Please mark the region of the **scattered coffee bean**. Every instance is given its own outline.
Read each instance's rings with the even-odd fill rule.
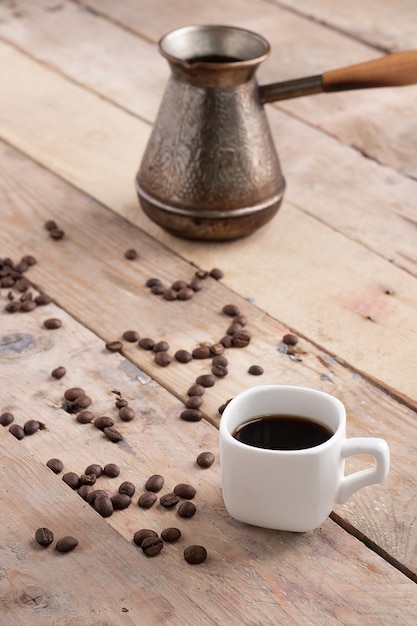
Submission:
[[[128,406],[128,401],[122,398],[118,398],[115,402],[115,406],[119,409],[123,408]]]
[[[92,485],[86,484],[82,484],[78,490],[78,494],[86,501],[90,493],[94,492],[94,489]]]
[[[41,423],[39,421],[35,420],[29,420],[24,424],[23,428],[26,436],[27,435],[31,435],[38,431],[41,427]]]
[[[12,413],[8,412],[5,412],[0,415],[0,424],[5,427],[10,425],[14,420],[14,416]]]
[[[204,359],[209,358],[213,355],[212,354],[210,346],[202,344],[199,345],[201,346],[199,346],[192,351],[192,357],[195,359]]]
[[[194,295],[194,291],[193,289],[189,287],[185,287],[178,292],[177,299],[183,301],[190,300]]]
[[[61,473],[64,467],[64,466],[63,462],[59,459],[55,458],[51,458],[53,459],[48,460],[46,464],[48,468],[52,470],[55,474],[57,474]]]
[[[60,228],[57,228],[49,230],[49,235],[52,239],[57,240],[59,240],[63,238],[65,234],[64,230]]]
[[[149,529],[141,529],[137,531],[136,531],[133,537],[133,540],[136,545],[141,546],[144,540],[145,539],[151,537],[155,538],[159,536],[158,535],[155,530]]]
[[[113,513],[114,510],[112,500],[108,496],[99,494],[95,497],[94,502],[94,507],[97,512],[104,518],[110,517]]]
[[[238,306],[233,304],[227,304],[223,306],[222,311],[224,314],[230,317],[234,317],[240,314],[240,310]]]
[[[66,553],[73,550],[74,549],[78,546],[78,540],[75,538],[71,536],[67,536],[60,538],[57,542],[55,548],[58,552],[65,553]]]
[[[232,345],[232,337],[229,335],[225,335],[220,341],[220,342],[224,347],[225,348],[230,348]]]
[[[209,273],[210,276],[216,280],[219,280],[224,277],[224,275],[223,271],[217,268],[213,268]]]
[[[227,405],[230,401],[232,399],[230,399],[228,400],[218,408],[218,411],[220,415],[222,414]]]
[[[116,443],[120,442],[123,438],[122,434],[115,428],[111,427],[108,427],[104,428],[103,432],[107,439],[108,439],[114,443]]]
[[[135,486],[132,482],[126,481],[124,481],[119,487],[118,492],[121,494],[125,494],[131,497],[134,495],[135,491]]]
[[[187,394],[189,396],[200,396],[204,394],[205,393],[205,389],[203,385],[199,384],[194,384],[188,389]]]
[[[31,266],[33,265],[37,262],[35,257],[31,255],[25,255],[21,260],[22,262],[28,264],[26,265]]]
[[[88,410],[84,410],[77,414],[76,419],[79,423],[84,424],[91,423],[95,417],[93,412]]]
[[[120,475],[120,467],[113,463],[109,463],[104,466],[103,471],[104,474],[109,477],[114,478]]]
[[[212,374],[217,377],[219,378],[224,377],[228,374],[228,370],[227,367],[220,365],[213,365],[211,369]]]
[[[180,500],[180,497],[174,493],[170,493],[163,495],[160,499],[160,503],[163,507],[167,508],[171,508],[175,506]]]
[[[62,477],[62,479],[67,485],[73,489],[78,489],[80,485],[80,479],[79,475],[74,472],[66,472]]]
[[[72,405],[73,412],[77,412],[85,409],[91,405],[92,401],[90,397],[86,395],[85,395],[78,397],[73,403],[73,407]]]
[[[228,328],[226,332],[227,332],[228,335],[232,335],[232,336],[239,331],[241,331],[243,327],[240,324],[233,322]]]
[[[186,483],[180,483],[176,485],[174,489],[174,493],[181,497],[181,498],[189,500],[193,499],[196,493],[196,489],[191,485]]]
[[[207,278],[209,274],[209,272],[208,271],[199,269],[195,271],[195,276],[199,279],[203,280]]]
[[[29,299],[22,302],[21,309],[22,312],[28,312],[33,311],[36,307],[37,309],[37,305],[35,301]]]
[[[97,479],[96,474],[92,473],[88,474],[82,474],[80,477],[80,485],[83,486],[87,485],[92,486],[95,484]]]
[[[184,553],[184,558],[188,563],[193,564],[200,564],[205,561],[207,557],[207,553],[206,549],[202,546],[198,545],[190,545],[185,548]]]
[[[174,542],[180,539],[181,535],[181,531],[177,528],[173,527],[168,527],[161,532],[161,537],[163,541],[168,542]]]
[[[186,408],[180,414],[180,418],[184,420],[185,421],[192,422],[196,422],[201,421],[203,417],[203,413],[198,409]]]
[[[13,436],[19,440],[21,440],[25,437],[25,433],[23,427],[17,424],[13,423],[9,426],[9,431]]]
[[[138,341],[138,345],[142,348],[146,350],[153,350],[155,343],[153,339],[145,337],[147,338],[142,338]]]
[[[163,476],[158,474],[154,474],[148,478],[145,484],[145,489],[148,491],[155,492],[155,493],[159,492],[162,488],[164,484],[164,480]]]
[[[177,299],[178,293],[178,292],[171,288],[172,289],[166,289],[162,295],[163,299],[167,301],[173,301]]]
[[[66,374],[66,368],[62,366],[60,366],[51,371],[51,376],[56,379],[60,379],[64,377]]]
[[[119,417],[122,421],[126,422],[131,421],[135,418],[135,411],[131,408],[127,406],[125,406],[119,409]]]
[[[133,343],[137,342],[140,338],[139,333],[134,330],[128,330],[123,333],[123,339],[129,342]]]
[[[162,281],[158,278],[150,278],[145,283],[147,287],[152,287],[155,285],[161,285],[162,283]]]
[[[215,344],[210,347],[211,355],[214,357],[222,355],[224,352],[225,348],[221,342]]]
[[[56,318],[48,318],[43,322],[43,326],[47,329],[57,329],[62,327],[62,322],[60,319]]]
[[[180,290],[185,288],[188,286],[186,281],[182,280],[177,280],[172,283],[171,288],[175,290],[176,291],[180,291]]]
[[[155,353],[160,352],[167,352],[169,349],[169,344],[165,341],[160,341],[156,343],[155,343],[152,349]]]
[[[22,306],[20,302],[14,300],[10,302],[8,302],[5,306],[5,311],[9,313],[14,313],[20,311]]]
[[[189,501],[182,502],[178,509],[178,515],[183,518],[190,518],[194,516],[196,512],[196,507],[193,503]]]
[[[298,343],[299,339],[296,335],[292,333],[287,333],[289,334],[285,334],[282,338],[283,343],[289,346],[294,346]]]
[[[93,422],[94,426],[100,430],[104,431],[105,428],[111,427],[114,425],[114,421],[111,417],[107,416],[102,416],[95,418]]]
[[[172,359],[170,355],[166,352],[157,352],[155,355],[155,361],[159,366],[164,367],[168,366],[172,361]]]
[[[102,489],[96,489],[98,490],[91,489],[93,490],[89,491],[86,497],[87,502],[91,505],[94,505],[94,503],[97,497],[102,496],[108,497],[108,495],[107,491]]]
[[[43,306],[48,304],[52,302],[52,299],[48,296],[45,294],[39,294],[39,295],[35,297],[35,302],[36,302],[38,306]]]
[[[98,478],[102,475],[103,472],[103,468],[98,464],[91,464],[85,468],[84,474],[88,475],[93,474]]]
[[[79,387],[73,387],[68,389],[64,392],[64,398],[69,401],[72,402],[78,398],[85,395],[85,390]]]
[[[124,493],[117,493],[110,498],[113,505],[114,510],[122,510],[127,508],[131,503],[131,497],[128,495]]]
[[[203,398],[200,396],[192,396],[190,397],[189,397],[185,404],[185,407],[189,409],[198,409],[203,403]]]
[[[224,355],[221,355],[213,357],[212,361],[212,365],[215,366],[227,367],[228,365],[228,360]]]
[[[200,385],[206,388],[211,387],[215,385],[215,379],[213,375],[209,374],[204,374],[206,375],[201,375],[196,378],[196,384]]]
[[[187,287],[191,288],[194,292],[200,291],[203,287],[202,281],[196,276],[195,275]]]
[[[46,527],[41,527],[36,530],[35,535],[35,539],[38,544],[42,546],[47,546],[51,544],[54,540],[54,535],[53,531],[52,531]]]
[[[251,365],[248,370],[248,373],[252,375],[257,376],[262,375],[264,372],[264,370],[262,366],[258,365]]]
[[[25,278],[23,277],[16,280],[14,286],[16,290],[22,293],[25,292],[29,289],[30,285],[29,281]],[[35,302],[35,307],[33,308],[36,308],[36,304]]]
[[[142,542],[141,547],[144,553],[148,556],[154,556],[160,553],[163,547],[163,542],[161,538],[157,537],[150,537],[145,538]]]
[[[139,256],[139,255],[135,249],[129,249],[125,251],[124,256],[127,260],[136,260]]]
[[[48,231],[54,230],[54,229],[58,228],[57,223],[53,220],[47,220],[44,224],[44,228]]]
[[[123,346],[122,342],[117,340],[109,342],[108,341],[105,345],[106,349],[111,352],[117,352],[121,350]]]
[[[179,362],[183,363],[187,363],[191,361],[193,357],[191,353],[186,350],[182,349],[179,349],[175,354],[175,359]]]
[[[250,343],[251,337],[251,333],[248,331],[243,329],[235,333],[232,337],[232,344],[234,347],[238,347],[240,348],[245,347]]]
[[[151,292],[156,295],[162,295],[165,293],[166,289],[162,283],[158,283],[160,284],[154,284],[151,288]]]
[[[155,493],[150,491],[145,491],[147,492],[142,493],[138,500],[138,505],[140,508],[147,509],[151,508],[156,501],[157,497]]]
[[[197,457],[196,462],[199,467],[205,469],[209,468],[213,463],[215,459],[215,458],[214,454],[208,451],[200,453]]]

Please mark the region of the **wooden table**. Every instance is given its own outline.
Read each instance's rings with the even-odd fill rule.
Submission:
[[[259,83],[289,79],[375,58],[386,52],[417,48],[417,7],[406,0],[331,2],[324,0],[224,0],[207,3],[178,0],[3,0],[0,4],[0,258],[33,255],[37,261],[26,273],[32,294],[47,293],[53,302],[27,313],[6,313],[10,288],[0,290],[0,412],[12,412],[18,425],[37,418],[44,429],[18,440],[1,426],[0,592],[2,624],[78,625],[161,624],[415,624],[417,607],[416,319],[417,307],[417,86],[313,96],[267,106],[267,114],[287,182],[285,200],[274,220],[248,238],[228,243],[201,243],[174,238],[150,221],[139,208],[133,181],[169,75],[168,67],[157,51],[156,41],[171,28],[193,23],[228,23],[258,31],[272,43],[272,57],[259,69]],[[389,442],[392,468],[385,483],[361,490],[345,505],[340,505],[315,533],[293,534],[253,528],[232,520],[225,510],[221,494],[217,430],[220,404],[249,386],[273,383],[303,385],[330,392],[346,403],[349,436],[381,436]],[[236,304],[247,317],[252,339],[247,349],[228,349],[229,374],[205,391],[202,421],[193,423],[180,419],[189,386],[211,367],[207,359],[158,367],[151,353],[123,340],[120,353],[108,352],[104,343],[121,339],[124,330],[135,329],[143,337],[169,341],[170,354],[220,340],[229,323],[221,308],[228,303]],[[123,480],[137,486],[131,506],[104,519],[60,479],[65,472],[83,473],[89,463],[116,463],[122,469],[118,478],[100,478],[96,484],[114,494]],[[183,481],[195,485],[197,514],[188,520],[157,504],[145,511],[136,505],[148,477],[157,472],[165,477],[164,494]],[[62,407],[64,391],[76,385],[86,389],[94,414],[112,416],[124,440],[113,444],[93,425],[82,425]],[[197,269],[221,268],[223,279],[206,278],[192,300],[169,302],[151,293],[145,282],[155,276],[168,285],[179,279],[190,281]],[[150,559],[132,541],[138,528],[161,529],[178,526],[183,537]],[[46,525],[56,536],[75,535],[80,544],[68,555],[35,544],[34,532]],[[186,563],[182,551],[189,544],[205,545],[209,558],[199,566]],[[132,422],[120,422],[114,402],[121,395],[136,412]],[[43,224],[54,219],[66,234],[62,240],[51,240]],[[198,453],[211,450],[217,458],[208,470],[195,465]],[[281,337],[290,330],[300,338],[294,354],[287,353]],[[53,456],[63,460],[64,473],[56,475],[45,466]],[[46,318],[60,318],[63,327],[51,331],[42,326]],[[56,381],[50,374],[57,365],[66,367],[66,377]],[[252,363],[264,366],[262,378],[247,374]],[[132,247],[140,256],[128,261],[123,253]],[[363,466],[358,458],[349,469]]]

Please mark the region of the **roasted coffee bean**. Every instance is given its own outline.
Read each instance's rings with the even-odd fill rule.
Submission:
[[[227,304],[223,306],[222,311],[224,314],[230,317],[234,317],[240,314],[240,310],[238,306],[233,304]]]
[[[182,280],[177,280],[172,283],[171,288],[175,290],[176,291],[180,291],[180,290],[185,288],[188,286],[186,281]]]
[[[28,290],[30,286],[29,282],[26,278],[22,277],[23,278],[19,278],[15,281],[14,288],[18,291],[22,293]],[[35,302],[35,306],[36,308],[36,304]]]
[[[111,427],[108,427],[104,428],[103,432],[107,439],[108,439],[114,443],[116,443],[120,442],[123,438],[122,434],[115,428]]]
[[[210,347],[211,355],[214,357],[222,355],[224,352],[225,348],[221,342],[214,344]]]
[[[94,507],[97,512],[104,518],[110,517],[113,513],[114,510],[112,500],[107,496],[99,494],[95,497],[94,502]]]
[[[218,411],[220,415],[222,414],[227,405],[230,401],[232,399],[230,399],[228,400],[218,408]]]
[[[178,292],[177,299],[183,301],[190,300],[194,295],[194,291],[193,289],[189,287],[185,287]]]
[[[75,412],[86,409],[87,407],[91,405],[92,401],[90,397],[86,395],[85,395],[78,397],[73,403],[73,412]]]
[[[119,417],[122,421],[126,422],[131,421],[135,418],[135,411],[131,408],[127,406],[125,406],[119,409]]]
[[[174,493],[181,497],[181,498],[189,500],[193,499],[196,493],[196,489],[191,485],[186,483],[180,483],[176,485],[174,489]]]
[[[127,260],[136,260],[139,256],[138,252],[134,249],[129,249],[125,251],[124,256]]]
[[[85,395],[85,390],[79,387],[73,387],[68,389],[64,392],[64,398],[69,401],[72,402],[78,398],[79,397]]]
[[[157,352],[155,355],[154,359],[157,364],[162,367],[165,367],[169,365],[172,361],[172,359],[170,355],[166,352]]]
[[[203,280],[207,278],[209,274],[209,272],[208,271],[199,269],[195,271],[195,276],[199,279]]]
[[[191,361],[193,357],[191,353],[186,350],[182,349],[180,349],[174,355],[176,360],[182,363],[187,363]]]
[[[96,417],[93,422],[94,426],[100,430],[104,431],[105,428],[111,427],[114,425],[114,421],[111,417],[107,416],[99,416],[101,417]]]
[[[27,291],[21,295],[19,299],[22,303],[33,300],[33,296],[32,292],[29,292]],[[12,299],[14,298],[10,298],[8,299]],[[9,293],[11,293],[10,291]]]
[[[163,507],[167,508],[171,508],[175,506],[180,500],[180,497],[178,496],[174,493],[170,493],[163,495],[160,499],[160,503]]]
[[[192,422],[196,422],[201,421],[203,417],[203,413],[198,409],[186,408],[180,414],[180,418],[184,420],[185,421]]]
[[[17,312],[21,310],[22,303],[14,300],[9,302],[5,305],[5,311],[9,313],[13,313]]]
[[[23,300],[21,307],[21,311],[24,312],[28,312],[33,311],[36,307],[37,309],[37,305],[35,301],[28,299],[24,301]]]
[[[217,377],[219,378],[224,377],[228,374],[228,370],[227,367],[219,365],[213,365],[211,369],[212,374]]]
[[[194,276],[194,277],[188,285],[188,287],[192,289],[195,292],[200,291],[203,287],[203,285],[200,279],[196,276]]]
[[[128,495],[124,493],[119,493],[114,495],[110,498],[113,505],[114,510],[122,510],[127,508],[131,503],[131,497]]]
[[[93,492],[94,490],[93,486],[88,484],[82,484],[78,490],[78,494],[86,501],[89,495],[89,494]]]
[[[221,355],[213,357],[212,361],[212,365],[215,366],[227,367],[228,365],[228,360],[224,355]]]
[[[155,353],[160,352],[167,352],[169,349],[169,344],[165,341],[160,341],[156,343],[155,343],[152,349]]]
[[[36,261],[37,262],[35,257],[31,255],[26,255],[22,257],[21,261],[29,266],[36,264]]]
[[[178,292],[171,288],[172,289],[166,289],[162,295],[163,299],[167,301],[173,301],[177,299],[178,293]]]
[[[243,329],[235,333],[232,337],[232,344],[234,347],[238,347],[240,348],[245,347],[250,343],[251,337],[251,333],[249,333],[249,331]]]
[[[56,318],[48,318],[43,322],[43,326],[47,329],[57,329],[62,327],[62,322],[60,319]]]
[[[146,350],[153,350],[153,348],[155,344],[154,340],[150,338],[142,338],[138,341],[138,345],[142,348]]]
[[[74,472],[66,472],[62,477],[62,479],[67,485],[73,489],[78,489],[80,485],[80,479],[79,475]]]
[[[103,471],[103,469],[101,465],[97,464],[91,464],[85,468],[84,474],[89,475],[93,474],[98,478],[102,475]]]
[[[218,268],[213,268],[209,273],[210,276],[216,280],[219,280],[224,277],[224,274],[222,270]]]
[[[106,490],[100,489],[95,490],[93,489],[93,490],[88,492],[86,499],[89,504],[94,505],[94,503],[97,497],[102,496],[108,497],[108,494]]]
[[[197,383],[195,384],[201,385],[206,388],[211,387],[215,385],[215,379],[213,375],[209,374],[205,374],[197,377],[195,382]]]
[[[24,424],[23,428],[24,428],[25,435],[31,435],[38,431],[41,427],[41,423],[39,421],[35,420],[29,420]]]
[[[243,327],[240,324],[233,322],[228,328],[226,332],[227,332],[228,335],[232,335],[232,336],[239,331],[241,331]]]
[[[139,333],[134,330],[128,330],[123,333],[123,339],[129,342],[133,343],[137,342],[140,338]]]
[[[205,393],[205,389],[203,385],[199,384],[194,384],[188,389],[187,394],[189,396],[200,396],[204,394]]]
[[[214,454],[208,451],[207,451],[200,453],[197,457],[196,462],[199,467],[205,469],[209,468],[213,463],[215,459],[215,458]]]
[[[145,283],[147,287],[152,287],[155,285],[160,284],[158,285],[162,284],[162,281],[158,278],[150,278]]]
[[[52,531],[46,527],[41,527],[36,530],[35,535],[35,539],[38,544],[42,546],[47,546],[51,544],[54,540],[54,535],[53,531]]]
[[[192,351],[192,355],[194,359],[204,359],[209,358],[213,355],[212,354],[210,346],[200,344],[200,346],[199,346]]]
[[[289,346],[294,346],[298,343],[299,339],[296,335],[292,333],[287,333],[289,334],[285,334],[282,338],[283,343]]]
[[[121,494],[125,494],[131,497],[134,495],[135,491],[135,485],[132,483],[128,481],[124,481],[119,487],[118,492]]]
[[[168,527],[161,532],[161,537],[163,541],[168,542],[174,542],[180,539],[181,535],[181,531],[177,528],[173,527]]]
[[[190,397],[189,397],[185,404],[185,407],[189,409],[198,409],[203,403],[203,398],[200,396],[192,396]]]
[[[225,335],[220,341],[221,344],[226,348],[230,348],[232,345],[232,337],[229,335]]]
[[[165,293],[166,289],[162,283],[158,283],[160,284],[154,284],[151,288],[151,292],[156,295],[162,295]]]
[[[51,371],[51,376],[56,379],[60,379],[64,377],[66,374],[66,368],[62,366],[60,366]]]
[[[52,299],[48,296],[45,294],[39,294],[39,295],[34,298],[34,299],[38,306],[43,306],[48,304],[52,302]]]
[[[118,398],[115,402],[115,406],[119,409],[123,408],[128,406],[128,401],[122,398]]]
[[[58,227],[56,222],[53,220],[47,220],[44,224],[44,228],[49,231],[57,228]]]
[[[248,373],[252,375],[257,376],[262,375],[264,372],[264,370],[262,366],[258,365],[251,365],[248,369]]]
[[[11,290],[7,293],[7,297],[9,301],[15,300],[14,299],[14,295],[12,291]]]
[[[146,537],[143,541],[141,547],[144,553],[148,556],[154,556],[158,554],[162,550],[163,546],[163,542],[161,538],[157,537]]]
[[[190,518],[194,516],[196,512],[196,507],[193,503],[189,501],[182,502],[178,509],[178,515],[183,518]]]
[[[120,475],[120,467],[113,463],[109,463],[104,466],[103,471],[104,474],[109,477],[114,478]]]
[[[138,505],[140,508],[147,509],[151,508],[156,501],[157,497],[155,493],[150,491],[145,491],[147,492],[142,493],[138,500]]]
[[[77,414],[76,419],[79,423],[84,424],[91,423],[95,417],[93,412],[88,410],[84,410]]]
[[[51,458],[53,459],[48,460],[46,464],[48,468],[52,470],[55,474],[59,474],[63,470],[64,466],[63,462],[59,459],[55,458]]]
[[[63,238],[65,234],[64,230],[60,228],[57,228],[49,230],[49,235],[52,239],[57,240],[59,240]]]
[[[136,545],[141,546],[145,538],[152,537],[158,537],[158,535],[155,530],[149,529],[141,529],[137,531],[136,531],[133,537],[133,540]]]
[[[9,431],[13,436],[19,440],[21,440],[25,437],[25,433],[23,427],[17,424],[13,423],[9,426]]]
[[[71,536],[67,536],[60,538],[57,542],[55,548],[58,552],[65,553],[66,553],[73,550],[74,549],[78,546],[78,540],[75,538]]]
[[[205,561],[207,557],[207,553],[206,549],[202,546],[198,545],[190,545],[185,548],[184,553],[184,558],[188,563],[193,564],[200,564]]]
[[[121,350],[123,346],[122,342],[117,340],[109,342],[108,341],[105,345],[106,349],[111,352],[117,352]]]
[[[158,474],[154,474],[148,478],[145,484],[145,488],[147,491],[156,492],[154,493],[159,492],[162,488],[164,484],[164,480],[163,476]]]
[[[97,479],[96,474],[92,473],[88,474],[82,474],[80,477],[80,485],[83,486],[87,485],[92,486],[95,484]]]
[[[0,415],[0,424],[5,427],[10,425],[14,420],[14,416],[12,413],[8,412],[5,412]]]

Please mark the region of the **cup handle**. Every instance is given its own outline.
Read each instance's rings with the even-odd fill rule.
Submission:
[[[344,503],[353,493],[362,488],[369,485],[381,482],[385,479],[388,473],[390,465],[390,454],[388,446],[385,440],[378,438],[361,437],[347,439],[344,443],[342,449],[342,457],[346,458],[350,456],[366,454],[374,456],[375,462],[373,467],[358,471],[342,478],[341,484],[339,488],[337,500],[340,503]]]

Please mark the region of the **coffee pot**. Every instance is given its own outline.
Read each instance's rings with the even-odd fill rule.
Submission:
[[[244,29],[226,25],[199,25],[179,28],[164,35],[159,43],[159,51],[168,61],[171,71],[156,120],[136,177],[136,188],[142,208],[148,217],[172,234],[187,239],[220,241],[247,236],[268,222],[277,212],[284,194],[285,182],[264,109],[265,103],[317,93],[364,88],[413,84],[417,82],[417,51],[399,52],[371,61],[303,78],[259,86],[255,76],[257,68],[270,54],[270,45],[261,35]]]

